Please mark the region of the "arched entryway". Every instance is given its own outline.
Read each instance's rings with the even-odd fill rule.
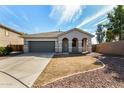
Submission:
[[[68,39],[66,38],[65,37],[62,41],[62,52],[68,52]]]
[[[83,52],[87,51],[87,38],[83,38],[82,40],[82,44]]]
[[[72,52],[78,52],[78,39],[77,38],[73,38],[72,41]]]

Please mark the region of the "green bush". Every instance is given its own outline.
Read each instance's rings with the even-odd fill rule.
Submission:
[[[6,47],[6,49],[8,53],[12,52],[12,48],[10,47]]]
[[[0,56],[8,55],[11,51],[12,53],[12,49],[9,47],[0,47]]]
[[[7,54],[6,48],[4,47],[0,47],[0,55],[2,56]]]

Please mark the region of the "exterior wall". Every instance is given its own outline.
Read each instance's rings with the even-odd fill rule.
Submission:
[[[41,39],[37,38],[39,39],[33,38],[35,39],[31,38],[27,38],[27,39],[24,40],[27,41],[57,41],[57,39],[44,39],[46,38]]]
[[[0,27],[0,46],[5,47],[8,45],[23,45],[24,44],[24,40],[21,36],[21,35],[14,32],[8,30],[4,28]],[[6,35],[6,30],[8,33],[8,35]]]
[[[94,48],[95,52],[100,52],[98,53],[106,54],[119,55],[123,55],[124,57],[124,40],[121,41],[113,42],[104,43],[93,45],[93,49],[94,47],[95,49]]]
[[[62,34],[64,35],[58,37],[58,40],[59,44],[58,42],[59,46],[58,44],[59,50],[59,52],[62,52],[62,42],[63,38],[68,38],[69,42],[69,52],[72,52],[72,40],[73,38],[77,38],[78,40],[78,52],[83,52],[82,41],[83,38],[87,38],[88,40],[88,50],[86,51],[91,52],[91,46],[92,48],[91,43],[91,37],[89,35],[82,33],[78,31],[73,31],[71,32],[66,34]]]
[[[88,38],[87,46],[88,50],[88,52],[92,52],[92,45],[91,38]]]

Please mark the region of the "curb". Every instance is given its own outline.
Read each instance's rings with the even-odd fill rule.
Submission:
[[[28,86],[24,83],[18,79],[11,75],[3,71],[0,71],[0,72],[5,74],[16,80],[27,88],[29,88],[29,86]]]

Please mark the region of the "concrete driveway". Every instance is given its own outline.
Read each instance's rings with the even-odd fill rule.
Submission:
[[[51,58],[52,58],[54,54],[52,53],[29,53],[25,54],[22,54],[18,56],[6,59],[0,60],[0,87],[31,87],[34,82],[40,74],[44,69],[48,63],[49,63]]]

